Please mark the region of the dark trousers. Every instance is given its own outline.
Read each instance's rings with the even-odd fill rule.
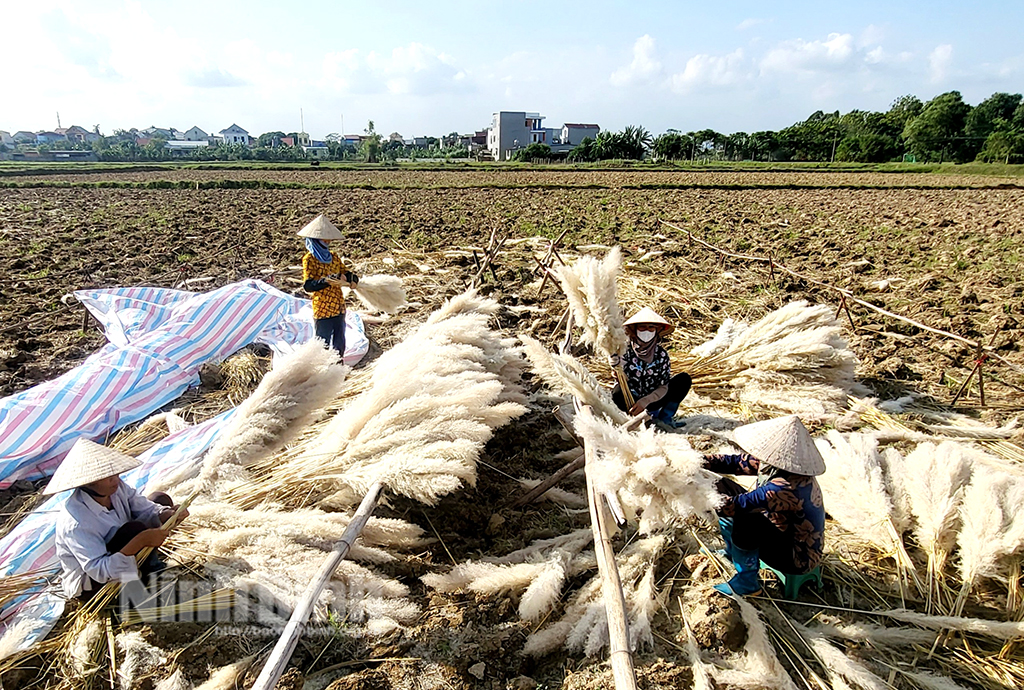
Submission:
[[[803,570],[794,564],[792,538],[778,528],[764,513],[757,512],[737,513],[733,517],[733,528],[732,539],[736,547],[743,550],[757,550],[762,562],[784,573],[799,573]],[[716,483],[718,491],[727,496],[738,496],[748,491],[742,486],[729,478],[723,478]]]
[[[120,551],[139,534],[149,528],[140,521],[133,520],[122,525],[106,543],[107,553],[112,554]],[[145,578],[154,572],[163,568],[165,564],[155,549],[149,557],[140,565],[140,575]],[[163,492],[154,492],[147,497],[150,501],[166,507],[173,507],[173,501],[169,495]],[[89,577],[90,589],[81,593],[79,599],[86,602],[104,585]]]
[[[315,335],[326,343],[328,347],[333,347],[343,358],[345,351],[345,314],[343,313],[334,317],[314,320]]]
[[[668,382],[668,390],[664,397],[648,406],[647,410],[653,417],[656,412],[670,403],[675,403],[676,408],[685,397],[693,384],[691,378],[687,373],[683,372],[672,377]],[[613,401],[622,411],[629,411],[620,387],[617,383],[612,392]]]

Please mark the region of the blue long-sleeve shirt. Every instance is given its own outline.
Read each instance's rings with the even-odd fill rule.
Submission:
[[[739,513],[762,513],[779,529],[783,538],[792,543],[794,564],[806,572],[817,566],[822,556],[824,540],[825,514],[821,490],[815,478],[777,470],[772,477],[749,492],[728,498],[718,512],[724,516],[734,516]],[[757,476],[760,466],[760,460],[748,454],[735,455],[713,455],[705,457],[704,467],[712,471],[725,474]]]

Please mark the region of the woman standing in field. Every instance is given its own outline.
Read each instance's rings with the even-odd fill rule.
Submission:
[[[691,387],[691,378],[687,373],[671,374],[669,354],[660,344],[662,338],[666,337],[675,329],[668,321],[646,306],[623,324],[630,342],[622,357],[613,357],[612,366],[622,365],[634,405],[628,406],[620,386],[616,386],[612,394],[617,406],[633,415],[639,414],[646,409],[654,420],[673,428],[675,413]]]
[[[358,283],[358,276],[347,269],[338,256],[330,251],[329,242],[343,238],[341,231],[321,214],[299,231],[298,235],[305,238],[307,252],[303,258],[303,289],[311,295],[316,336],[335,349],[343,359],[345,351],[345,300],[342,287],[351,287]]]

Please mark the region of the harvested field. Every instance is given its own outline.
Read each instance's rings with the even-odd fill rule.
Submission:
[[[80,288],[146,284],[206,290],[252,276],[294,293],[301,245],[293,233],[315,214],[324,211],[348,236],[336,246],[362,274],[385,272],[402,276],[413,305],[370,332],[373,340],[386,351],[478,273],[473,252],[480,256],[492,232],[508,239],[481,291],[503,303],[496,324],[510,334],[529,334],[551,344],[566,300],[550,282],[541,294],[535,259],[564,231],[563,247],[573,254],[622,245],[625,270],[619,292],[630,308],[646,299],[678,324],[674,355],[706,340],[726,317],[753,320],[798,298],[839,308],[836,293],[820,285],[712,252],[659,222],[666,220],[727,251],[765,256],[817,281],[841,287],[882,308],[986,344],[1011,364],[985,365],[988,408],[981,409],[973,386],[960,411],[994,425],[1010,421],[1021,408],[1024,360],[1018,344],[1024,332],[1024,191],[1011,179],[879,173],[774,173],[180,170],[154,172],[3,178],[29,187],[0,189],[0,395],[9,395],[69,370],[104,343],[93,325],[83,330],[82,308],[61,296]],[[422,612],[417,620],[383,637],[368,637],[338,620],[301,643],[281,687],[377,688],[609,688],[611,679],[597,657],[559,653],[537,658],[522,655],[527,637],[545,624],[518,620],[518,595],[434,592],[418,579],[469,559],[498,556],[588,525],[587,514],[544,503],[512,509],[520,477],[542,479],[564,464],[554,455],[575,445],[540,406],[495,433],[480,458],[479,483],[444,497],[435,507],[395,496],[375,515],[406,520],[421,527],[430,542],[377,569],[405,585]],[[642,688],[690,687],[693,680],[681,617],[685,613],[702,649],[740,650],[746,637],[736,606],[686,599],[688,590],[721,579],[714,562],[684,551],[681,539],[658,556],[653,570],[666,604],[652,624],[654,644],[636,658]],[[854,331],[843,316],[844,335],[861,362],[857,376],[884,401],[916,390],[929,402],[946,404],[974,365],[975,352],[966,345],[853,306]],[[270,634],[206,624],[137,626],[148,642],[175,654],[185,677],[199,685],[213,668],[265,651]],[[897,608],[901,592],[875,592],[867,581],[881,570],[882,554],[864,563],[835,540],[821,601],[852,608]],[[101,188],[92,184],[165,181],[206,183],[224,180],[363,188],[303,189],[167,189]],[[977,652],[994,668],[971,687],[1014,688],[1014,675],[995,664],[1000,647],[964,638],[950,657]],[[988,585],[969,615],[1000,616],[1008,605],[1003,589]],[[36,668],[1,678],[10,687],[46,687],[47,677]],[[216,400],[226,407],[226,392],[201,391],[179,404]],[[816,610],[791,606],[785,614],[809,624]],[[918,687],[892,671],[893,687]],[[953,669],[953,660],[942,659],[927,668]],[[566,587],[579,589],[586,579],[576,574]],[[802,675],[799,657],[782,661]],[[1021,653],[1009,642],[1006,655],[1016,661]],[[67,187],[31,186],[50,182],[87,185]],[[528,392],[546,399],[535,379]],[[923,664],[929,650],[915,647]],[[146,677],[133,687],[153,687]],[[580,492],[576,478],[565,487]],[[195,420],[213,413],[197,409]]]

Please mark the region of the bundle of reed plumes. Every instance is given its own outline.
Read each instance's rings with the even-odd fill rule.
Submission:
[[[475,483],[477,457],[494,430],[525,412],[519,381],[524,363],[512,339],[503,338],[488,325],[499,304],[470,292],[451,299],[401,343],[377,359],[368,389],[309,437],[263,467],[254,480],[227,493],[230,501],[249,508],[266,499],[299,507],[330,497],[330,505],[336,509],[356,504],[372,484],[380,482],[390,490],[429,504],[466,483]]]
[[[818,478],[829,514],[848,531],[886,555],[891,555],[896,561],[902,583],[906,584],[912,581],[919,586],[915,568],[904,546],[901,531],[896,524],[901,521],[890,491],[891,481],[887,482],[882,455],[879,451],[877,441],[872,435],[855,433],[846,435],[830,429],[825,439],[817,439],[816,444],[826,464],[826,472]]]
[[[358,283],[352,286],[353,291],[361,302],[371,310],[391,314],[395,314],[407,304],[406,293],[400,277],[389,275],[371,275],[360,278]]]
[[[625,423],[628,419],[627,415],[616,406],[607,388],[603,387],[590,372],[583,363],[570,355],[551,353],[541,342],[522,334],[523,350],[532,365],[534,371],[548,386],[559,394],[574,397],[583,404],[588,405],[614,423],[620,425]]]
[[[343,513],[327,513],[318,509],[283,510],[280,506],[266,506],[244,511],[228,503],[201,503],[194,506],[188,525],[172,539],[174,547],[185,553],[199,553],[208,559],[205,568],[220,586],[238,591],[255,595],[257,609],[248,612],[252,623],[273,623],[281,613],[293,608],[309,582],[310,575],[349,525],[350,516]],[[327,588],[318,601],[321,614],[359,626],[373,618],[378,629],[409,623],[419,615],[419,608],[405,600],[409,588],[358,563],[379,564],[395,561],[393,553],[423,545],[423,529],[404,521],[371,517],[361,534],[361,542],[352,547],[347,560],[335,571]],[[266,607],[272,601],[279,611]]]
[[[587,469],[599,494],[613,493],[618,496],[627,518],[638,521],[641,533],[645,534],[675,528],[692,516],[709,514],[723,501],[715,486],[717,476],[702,468],[702,455],[693,449],[683,435],[660,433],[651,428],[630,432],[595,415],[585,408],[575,418],[576,431],[587,445],[597,449],[592,471]]]
[[[621,265],[621,248],[613,247],[603,260],[588,256],[582,256],[570,265],[556,267],[555,272],[569,304],[570,312],[576,325],[582,328],[582,342],[597,349],[607,356],[621,353],[625,349],[626,341],[622,315],[617,296],[617,280]]]
[[[845,407],[850,392],[856,389],[855,372],[858,360],[841,335],[841,330],[831,307],[796,301],[776,310],[749,326],[727,319],[711,341],[695,349],[694,353],[677,358],[677,363],[692,376],[695,389],[735,388],[734,396],[741,402],[780,411],[820,417],[837,414]]]
[[[239,406],[228,424],[219,434],[212,448],[207,452],[196,479],[176,488],[178,493],[211,495],[229,482],[241,482],[249,477],[246,468],[276,452],[295,439],[309,425],[324,415],[326,406],[340,394],[348,370],[340,362],[336,351],[325,347],[321,340],[315,338],[280,360],[273,370],[264,376],[256,390]],[[161,487],[150,486],[148,490],[171,489],[187,478],[179,474],[166,480]]]

